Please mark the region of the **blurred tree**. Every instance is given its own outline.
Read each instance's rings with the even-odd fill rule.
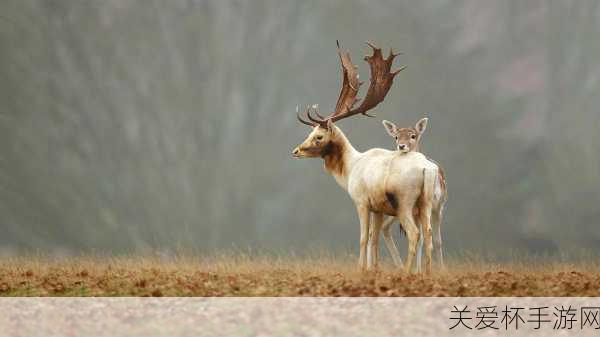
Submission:
[[[369,71],[360,58],[366,39],[405,53],[398,63],[409,65],[395,83],[390,96],[376,111],[378,116],[409,126],[425,114],[431,119],[423,150],[447,169],[450,197],[444,229],[449,253],[465,249],[492,251],[502,257],[507,248],[549,253],[599,247],[600,233],[597,229],[600,166],[598,100],[600,68],[595,58],[599,50],[600,10],[595,1],[530,2],[432,1],[428,2],[339,0],[326,2],[265,0],[252,2],[187,0],[72,1],[7,0],[0,4],[0,151],[0,247],[3,251],[52,250],[59,252],[101,251],[114,252],[189,249],[206,250],[236,247],[306,252],[319,247],[336,251],[357,245],[358,225],[352,204],[317,161],[292,161],[289,152],[309,131],[294,120],[295,105],[319,103],[323,111],[333,106],[339,86],[339,68],[334,41],[340,39],[365,78]],[[340,124],[357,148],[392,147],[378,120],[357,118]]]

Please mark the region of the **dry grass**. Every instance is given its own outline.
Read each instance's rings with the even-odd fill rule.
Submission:
[[[558,263],[529,261],[515,264],[492,264],[480,262],[449,262],[447,271],[436,271],[430,276],[404,274],[389,264],[384,264],[378,272],[361,273],[357,270],[354,257],[338,258],[331,257],[305,258],[252,257],[240,254],[207,258],[180,257],[167,260],[153,257],[126,257],[116,258],[86,257],[55,259],[33,258],[17,258],[5,259],[0,262],[0,295],[7,296],[600,296],[600,266],[594,263]]]

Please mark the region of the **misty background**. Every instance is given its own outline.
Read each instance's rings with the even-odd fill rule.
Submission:
[[[450,254],[466,250],[503,256],[514,250],[537,254],[563,254],[583,249],[595,252],[600,249],[600,3],[596,1],[397,1],[333,0],[329,1],[137,0],[59,1],[3,0],[0,7],[0,253],[50,252],[57,255],[92,252],[119,253],[186,250],[208,252],[235,248],[300,253],[321,249],[333,252],[358,250],[359,224],[352,201],[324,170],[320,159],[293,160],[290,152],[310,131],[295,119],[295,106],[318,103],[323,113],[335,107],[341,78],[335,40],[350,51],[364,81],[370,76],[362,57],[370,51],[364,41],[405,53],[394,64],[409,66],[397,78],[385,101],[373,111],[378,118],[355,117],[338,123],[356,148],[363,151],[373,147],[394,148],[381,123],[383,118],[408,127],[425,115],[430,118],[421,150],[446,168],[449,196],[443,228],[445,251]]]

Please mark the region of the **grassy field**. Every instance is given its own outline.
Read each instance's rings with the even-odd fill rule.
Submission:
[[[7,296],[600,296],[600,265],[593,263],[571,264],[567,263],[533,262],[517,264],[493,264],[478,262],[465,262],[449,261],[446,271],[436,271],[430,276],[403,273],[389,264],[385,264],[376,272],[361,273],[357,270],[354,257],[293,258],[253,257],[240,255],[203,258],[184,257],[168,259],[133,257],[110,258],[86,257],[54,259],[32,258],[10,258],[0,260],[0,296]]]

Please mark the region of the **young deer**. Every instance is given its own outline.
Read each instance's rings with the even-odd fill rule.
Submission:
[[[438,173],[435,189],[432,208],[431,222],[433,228],[435,248],[438,252],[440,265],[444,267],[443,258],[441,227],[444,207],[447,200],[447,191],[444,171],[438,163]],[[388,134],[395,139],[397,150],[402,153],[415,152],[419,152],[419,147],[421,138],[427,126],[428,120],[426,117],[419,120],[414,128],[399,128],[393,123],[386,120],[382,122]],[[390,217],[384,223],[382,227],[385,243],[395,263],[399,265],[402,263],[396,246],[391,234],[391,225],[396,218]],[[417,269],[420,270],[421,258],[421,251],[423,243],[423,233],[420,234],[419,245],[417,253]]]
[[[326,117],[320,115],[312,116],[310,106],[306,111],[307,120],[297,116],[299,121],[312,127],[312,131],[304,141],[294,149],[293,156],[297,158],[323,158],[325,170],[332,175],[340,186],[347,191],[355,204],[360,222],[360,249],[359,266],[363,270],[373,266],[373,261],[378,262],[377,250],[371,249],[378,244],[378,235],[373,236],[373,240],[368,240],[372,214],[374,232],[378,234],[381,228],[385,214],[399,219],[408,239],[408,254],[405,269],[409,272],[415,256],[419,231],[413,216],[413,209],[418,208],[424,210],[422,222],[425,228],[430,228],[430,217],[434,190],[437,177],[437,166],[420,153],[412,152],[404,154],[382,149],[372,149],[365,152],[358,152],[351,144],[342,131],[334,123],[342,119],[360,114],[368,116],[367,112],[383,101],[392,84],[394,78],[404,67],[394,72],[390,72],[395,55],[391,51],[388,58],[384,59],[380,49],[368,43],[373,50],[373,55],[364,57],[371,69],[371,82],[366,95],[359,107],[353,107],[357,101],[356,97],[360,84],[356,68],[351,62],[349,52],[341,53],[338,43],[338,52],[342,66],[343,76],[342,88],[334,111]],[[427,270],[431,270],[431,255],[432,245],[430,240],[426,245],[428,264]]]

